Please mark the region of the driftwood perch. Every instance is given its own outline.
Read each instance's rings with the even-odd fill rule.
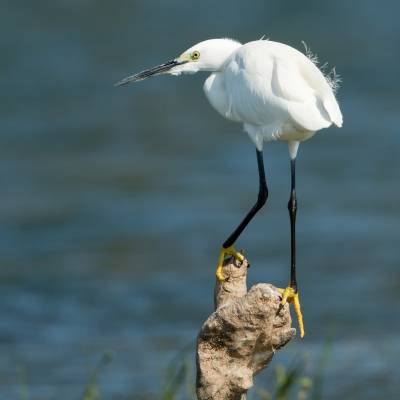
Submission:
[[[247,292],[246,280],[248,265],[247,259],[241,264],[232,258],[226,261],[222,271],[226,279],[223,283],[216,282],[214,300],[216,311],[210,315],[202,327],[197,340],[197,377],[196,388],[198,400],[245,400],[248,389],[253,386],[253,377],[270,363],[276,350],[287,344],[296,335],[296,330],[291,327],[291,320],[288,303],[282,307],[280,303],[280,294],[274,286],[262,283],[255,285]]]

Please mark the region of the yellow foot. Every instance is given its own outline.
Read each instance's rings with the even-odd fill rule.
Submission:
[[[226,255],[230,255],[232,256],[239,261],[242,262],[244,261],[244,257],[242,254],[235,250],[236,249],[232,246],[231,246],[227,248],[222,247],[218,258],[218,262],[216,272],[216,277],[219,282],[221,282],[225,280],[225,278],[222,272],[223,263]]]
[[[288,302],[289,303],[293,303],[298,322],[300,334],[300,337],[303,338],[305,333],[304,330],[303,320],[299,298],[298,292],[295,291],[292,287],[288,286],[287,288],[283,289],[278,289],[281,295],[282,295],[282,299],[281,304],[284,305]]]

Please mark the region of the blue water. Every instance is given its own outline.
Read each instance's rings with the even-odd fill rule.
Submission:
[[[327,337],[332,336],[332,354],[325,374],[324,399],[396,399],[400,390],[398,364],[400,353],[400,307],[399,232],[400,209],[398,112],[400,103],[398,2],[393,1],[307,2],[255,1],[250,3],[227,1],[194,3],[175,1],[59,2],[4,1],[1,8],[0,63],[0,177],[2,184],[0,207],[0,399],[15,399],[25,386],[32,399],[79,399],[91,370],[104,351],[114,351],[114,357],[101,378],[100,389],[105,399],[155,398],[163,369],[178,350],[193,341],[203,321],[211,311],[215,264],[219,246],[257,197],[257,176],[254,149],[241,127],[223,120],[208,104],[200,88],[206,75],[156,78],[128,88],[114,88],[112,84],[128,74],[170,59],[195,43],[210,37],[229,36],[245,42],[264,35],[302,49],[301,40],[342,75],[343,83],[338,96],[344,116],[344,128],[325,130],[300,147],[298,162],[298,275],[307,334],[303,341],[296,340],[278,354],[276,362],[288,363],[295,353],[307,352],[317,360]],[[262,281],[285,285],[289,272],[289,225],[286,205],[289,193],[289,166],[286,145],[275,143],[265,148],[265,163],[270,192],[268,204],[237,243],[251,260],[250,283]]]

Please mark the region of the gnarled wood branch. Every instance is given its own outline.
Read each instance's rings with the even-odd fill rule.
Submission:
[[[264,283],[256,284],[248,292],[246,282],[248,263],[246,259],[242,264],[232,258],[226,261],[222,271],[226,279],[223,283],[216,282],[214,300],[216,311],[208,317],[203,325],[197,339],[197,377],[196,388],[198,400],[245,400],[248,389],[253,386],[253,379],[256,374],[269,365],[276,350],[284,346],[295,336],[296,330],[291,327],[291,319],[288,304],[281,306],[280,301],[280,294],[274,286]]]

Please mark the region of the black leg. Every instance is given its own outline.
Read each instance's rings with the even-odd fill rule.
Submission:
[[[297,203],[295,187],[296,186],[295,173],[296,160],[292,158],[291,163],[291,191],[290,198],[288,204],[288,208],[290,217],[291,231],[291,267],[290,286],[294,289],[295,293],[297,293],[296,266],[296,234],[295,229],[296,223]]]
[[[304,337],[304,327],[298,291],[296,276],[296,234],[295,230],[297,207],[295,173],[295,159],[291,159],[291,189],[290,198],[288,204],[288,209],[290,217],[291,231],[291,266],[290,283],[288,287],[284,289],[279,289],[282,296],[282,304],[285,306],[286,302],[293,303],[299,325],[300,337]]]
[[[257,159],[259,175],[259,189],[258,198],[256,203],[238,226],[234,231],[223,244],[223,248],[228,248],[234,244],[237,239],[255,215],[263,206],[266,202],[268,195],[268,190],[266,182],[264,167],[263,159],[263,155],[262,151],[256,150],[257,154]]]

